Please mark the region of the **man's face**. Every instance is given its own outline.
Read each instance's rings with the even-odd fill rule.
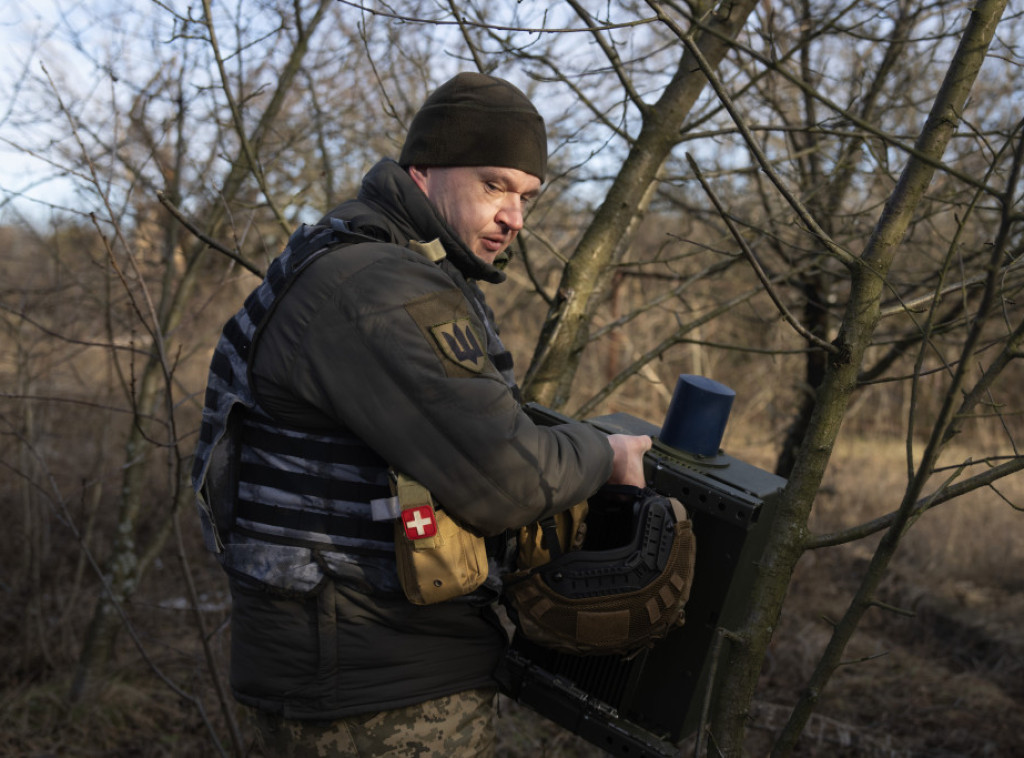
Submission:
[[[522,227],[526,206],[538,195],[541,183],[539,178],[517,169],[498,167],[438,167],[424,168],[410,167],[409,174],[466,246],[478,257],[488,263],[493,263],[496,257],[510,245]]]

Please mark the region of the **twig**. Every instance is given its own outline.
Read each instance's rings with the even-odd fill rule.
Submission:
[[[229,82],[214,27],[210,0],[203,0],[204,21],[209,37],[210,44],[218,69],[224,94],[229,107],[242,150],[259,187],[278,223],[287,236],[292,232],[291,226],[277,207],[267,187],[264,171],[246,134],[244,120],[230,89]]]
[[[213,654],[200,609],[199,600],[183,540],[177,509],[172,516],[179,560],[185,581],[208,670],[229,730],[234,754],[239,757],[244,755],[243,745],[237,722],[232,709],[231,700],[224,689]]]
[[[207,235],[188,219],[183,214],[162,191],[157,191],[157,198],[173,217],[198,239],[205,244],[231,259],[256,276],[262,279],[265,273],[258,267],[244,259],[238,252],[229,249]]]
[[[622,62],[613,46],[609,45],[607,41],[600,33],[603,29],[597,28],[591,15],[577,0],[567,0],[568,3],[582,20],[588,25],[596,42],[605,55],[629,99],[642,114],[648,113],[650,108],[635,89],[631,81],[624,71]]]
[[[671,334],[635,360],[632,364],[621,371],[598,392],[577,409],[573,416],[584,417],[643,367],[665,352],[670,347],[683,341],[684,335],[755,296],[760,290],[753,288],[748,291],[719,304],[713,309],[691,322],[680,326]]]
[[[838,347],[822,339],[805,328],[780,299],[774,289],[769,278],[760,263],[756,255],[744,239],[712,189],[705,179],[699,167],[691,154],[687,153],[686,157],[695,175],[725,224],[748,260],[769,296],[783,317],[804,339],[829,353],[838,353]]]
[[[890,612],[898,615],[910,618],[916,617],[916,613],[914,611],[902,608],[874,599],[869,602],[870,605]]]
[[[958,483],[943,487],[914,504],[909,517],[917,518],[927,510],[983,487],[990,486],[996,481],[1024,469],[1024,456],[1017,456],[1000,465],[993,468],[982,474],[978,474]],[[804,547],[809,550],[831,547],[859,540],[889,528],[902,513],[894,511],[876,519],[842,531],[816,536],[805,542]]]
[[[468,49],[478,70],[482,72],[486,72],[486,68],[484,62],[481,58],[477,47],[473,42],[470,36],[468,27],[462,15],[459,11],[456,0],[448,0],[450,10],[456,21]]]
[[[493,31],[520,32],[536,34],[557,34],[602,31],[633,28],[654,23],[659,19],[655,17],[647,17],[630,21],[604,23],[593,27],[583,28],[566,27],[558,28],[511,26],[494,24],[489,22],[474,22],[463,19],[456,21],[441,19],[434,19],[404,15],[392,12],[387,12],[365,6],[350,0],[337,0],[342,4],[371,15],[403,22],[421,24],[433,26],[450,26],[455,25],[482,28]]]
[[[833,255],[845,265],[854,266],[859,264],[858,258],[837,243],[823,230],[800,200],[788,189],[753,136],[709,62],[693,39],[692,34],[684,32],[675,21],[665,14],[656,0],[647,0],[648,5],[658,13],[660,19],[683,43],[687,50],[691,54],[718,98],[729,114],[758,164],[808,229],[827,249]]]

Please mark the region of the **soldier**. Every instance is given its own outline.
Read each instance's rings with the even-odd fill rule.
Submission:
[[[365,177],[357,198],[341,204],[315,225],[301,227],[240,311],[226,326],[213,358],[193,476],[207,542],[229,574],[232,599],[231,685],[236,698],[255,709],[266,748],[271,755],[485,755],[493,752],[494,670],[508,641],[494,609],[516,529],[584,500],[606,482],[643,486],[642,458],[650,438],[603,434],[581,423],[538,428],[521,409],[510,356],[504,347],[477,281],[502,282],[509,250],[544,179],[547,157],[544,121],[524,93],[500,78],[464,72],[434,90],[414,118],[398,161],[383,159]],[[406,537],[436,540],[443,516],[478,550],[484,567],[453,598],[437,601],[418,595],[400,578],[396,555],[408,555]],[[410,508],[391,497],[404,480],[418,490],[425,507]],[[426,591],[450,581],[425,577]]]

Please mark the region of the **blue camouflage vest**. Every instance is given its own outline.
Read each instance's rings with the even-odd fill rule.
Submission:
[[[191,475],[205,542],[227,571],[274,588],[301,593],[315,591],[326,576],[345,579],[379,591],[400,592],[394,557],[394,521],[373,521],[370,500],[389,497],[388,464],[358,438],[343,431],[326,434],[281,427],[260,407],[249,384],[248,359],[259,329],[295,277],[310,263],[340,244],[372,240],[347,231],[342,221],[334,220],[331,226],[301,226],[293,235],[283,253],[271,263],[264,281],[247,297],[241,310],[225,325],[211,361],[202,421]],[[477,288],[459,276],[456,280],[486,327],[489,356],[516,393],[511,358],[499,340],[493,318]]]

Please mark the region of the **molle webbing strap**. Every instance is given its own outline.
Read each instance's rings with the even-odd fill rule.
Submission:
[[[311,546],[333,545],[340,549],[354,548],[390,552],[393,548],[393,533],[389,526],[373,522],[370,501],[389,493],[386,463],[358,437],[342,430],[329,434],[317,434],[278,427],[256,405],[243,423],[239,437],[241,448],[235,516],[237,525],[248,534],[271,542]]]
[[[247,296],[242,307],[224,327],[213,357],[205,395],[203,416],[192,471],[193,485],[197,492],[202,489],[213,446],[225,431],[228,417],[234,405],[251,408],[256,404],[246,378],[246,367],[255,334],[279,297],[294,279],[294,274],[337,244],[364,240],[341,229],[325,226],[302,225],[291,237],[284,252],[272,262],[262,283]]]
[[[354,540],[365,540],[387,543],[393,542],[394,529],[391,522],[374,522],[305,509],[300,510],[261,503],[252,502],[239,499],[236,504],[238,518],[269,526],[276,526],[294,533],[320,534]],[[287,543],[306,542],[313,546],[321,545],[323,541],[312,539],[303,541],[290,536]],[[273,541],[273,536],[259,530],[258,535],[261,539]]]

